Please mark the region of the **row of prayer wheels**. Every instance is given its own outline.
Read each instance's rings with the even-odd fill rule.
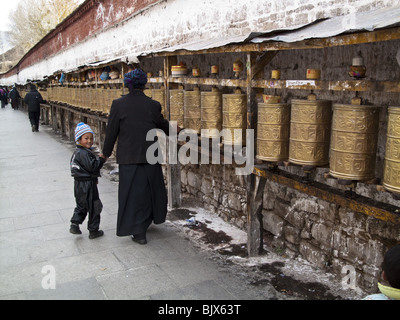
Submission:
[[[264,103],[259,103],[258,108],[257,141],[257,159],[272,162],[288,161],[294,164],[313,167],[329,165],[331,176],[342,180],[363,181],[374,179],[379,123],[379,107],[370,105],[344,104],[334,104],[328,100],[318,100],[311,94],[308,99],[293,99],[290,104],[280,102],[280,96],[264,96]],[[177,121],[179,127],[194,129],[198,134],[203,129],[208,129],[209,135],[201,134],[209,138],[219,137],[221,129],[231,130],[232,141],[224,141],[225,144],[245,145],[247,101],[246,95],[239,90],[232,94],[222,94],[216,87],[209,91],[201,91],[196,87],[191,91],[180,89],[170,90],[170,115],[172,121]],[[383,185],[388,191],[400,193],[400,107],[389,107],[388,127]],[[165,89],[150,89],[146,94],[161,102],[164,114],[164,95]]]
[[[216,87],[209,91],[200,91],[197,86],[192,91],[177,89],[170,90],[170,121],[177,121],[178,126],[187,129],[191,129],[205,137],[210,138],[219,138],[221,130],[225,129],[230,131],[231,135],[231,140],[224,141],[225,144],[240,145],[244,145],[246,138],[246,128],[247,96],[239,90],[232,94],[223,94]],[[145,91],[145,94],[160,102],[162,106],[162,113],[165,114],[164,98],[164,89],[149,89]],[[200,130],[208,130],[207,133]]]
[[[330,175],[338,179],[360,181],[374,179],[379,121],[379,106],[335,104],[327,100],[312,100],[292,99],[291,104],[281,103],[260,103],[258,107],[257,148],[257,159],[273,162],[288,161],[295,164],[306,166],[320,166],[329,165]],[[388,126],[383,185],[388,191],[400,193],[400,107],[388,107]]]
[[[362,181],[374,179],[379,123],[379,107],[368,105],[356,105],[334,104],[327,100],[292,99],[291,104],[279,103],[260,103],[258,107],[257,148],[257,159],[272,162],[288,161],[294,164],[305,166],[320,166],[329,165],[331,176],[344,180]],[[389,191],[400,193],[400,107],[389,107],[388,127],[383,186]]]
[[[118,98],[123,94],[122,89],[118,88],[94,87],[89,86],[85,87],[74,87],[56,86],[47,88],[46,94],[42,95],[45,100],[53,101],[61,103],[65,103],[73,106],[77,106],[107,113],[109,113],[110,108],[113,100]]]

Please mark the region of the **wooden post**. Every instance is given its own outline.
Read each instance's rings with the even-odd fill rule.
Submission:
[[[169,155],[168,151],[170,147],[177,147],[177,145],[171,145],[167,140],[167,171],[168,193],[168,205],[170,209],[178,207],[181,205],[181,173],[180,166],[179,162],[175,164],[170,163]],[[164,57],[164,81],[165,95],[164,93],[165,101],[165,117],[170,121],[170,85],[169,80],[171,65],[175,65],[177,62],[176,56]],[[178,150],[175,151],[178,152]]]
[[[248,254],[250,257],[259,255],[262,251],[263,241],[262,209],[263,199],[263,193],[266,182],[264,178],[251,174],[248,178],[247,208],[248,212],[247,231],[248,237],[247,242],[247,246]]]
[[[249,256],[255,256],[261,254],[263,243],[263,236],[262,213],[263,193],[266,182],[266,179],[250,174],[247,179],[247,247]],[[272,52],[267,52],[257,58],[256,53],[248,53],[246,65],[247,79],[247,129],[251,129],[256,130],[257,112],[257,94],[261,96],[262,92],[258,89],[252,88],[252,80],[257,77],[262,77],[263,75],[264,66],[270,62],[278,52],[274,51]],[[256,140],[253,141],[255,152],[256,150]]]

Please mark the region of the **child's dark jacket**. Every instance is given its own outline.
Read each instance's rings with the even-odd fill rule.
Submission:
[[[105,161],[103,158],[97,158],[95,154],[89,149],[83,147],[78,144],[74,153],[71,158],[70,166],[71,168],[71,174],[74,178],[76,180],[80,181],[97,180],[98,177],[100,177],[100,171]]]

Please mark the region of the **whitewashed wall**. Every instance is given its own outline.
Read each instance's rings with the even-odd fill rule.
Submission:
[[[159,2],[134,15],[123,22],[112,26],[113,16],[117,19],[120,8],[111,7],[107,11],[100,2],[97,8],[96,19],[100,19],[104,27],[102,31],[91,35],[86,39],[78,44],[70,46],[53,56],[19,72],[18,76],[0,80],[2,84],[24,83],[29,79],[40,79],[59,70],[70,70],[87,63],[104,60],[125,55],[130,56],[147,52],[156,51],[176,45],[204,40],[208,41],[237,36],[245,38],[252,32],[266,32],[276,29],[289,29],[309,23],[319,19],[350,14],[355,12],[368,11],[384,7],[400,6],[400,0],[339,0],[333,1],[311,0],[270,0],[266,1],[254,0],[239,1],[235,0],[168,0]],[[69,37],[74,37],[74,35],[63,35]]]

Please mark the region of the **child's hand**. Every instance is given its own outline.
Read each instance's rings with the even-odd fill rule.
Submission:
[[[106,162],[108,158],[102,153],[98,156],[102,158],[103,158]]]

